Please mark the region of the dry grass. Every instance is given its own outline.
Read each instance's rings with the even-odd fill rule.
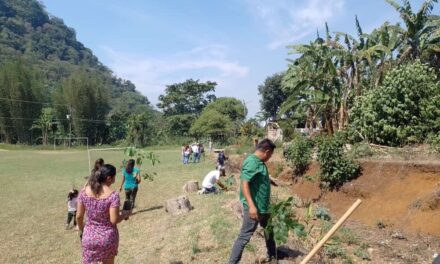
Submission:
[[[217,195],[204,195],[190,194],[189,198],[195,209],[188,214],[177,216],[168,215],[162,207],[165,200],[182,194],[182,185],[189,180],[202,180],[205,174],[214,168],[215,162],[208,160],[196,165],[183,166],[180,162],[180,149],[161,149],[154,152],[159,156],[161,163],[153,168],[159,174],[153,182],[142,182],[138,195],[136,213],[128,221],[119,224],[120,242],[117,263],[169,263],[173,261],[181,261],[185,263],[223,263],[227,262],[232,244],[239,230],[241,223],[225,205],[238,197],[236,193],[230,192]],[[59,151],[12,150],[0,152],[0,185],[2,189],[0,200],[2,207],[0,214],[0,263],[81,263],[81,250],[78,236],[74,230],[64,230],[66,211],[65,201],[67,193],[73,186],[81,188],[88,169],[86,152],[82,150],[74,151]],[[243,258],[243,263],[251,263],[257,254],[261,254],[265,243],[254,237]],[[121,152],[103,152],[93,155],[101,155],[108,163],[119,164],[123,157]],[[120,175],[114,187],[118,190],[120,183]]]

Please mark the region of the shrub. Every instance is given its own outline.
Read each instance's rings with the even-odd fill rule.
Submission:
[[[269,210],[270,214],[270,218],[266,227],[265,230],[266,233],[273,233],[275,242],[279,245],[286,242],[289,234],[289,230],[293,230],[297,236],[301,237],[306,236],[304,229],[304,225],[300,224],[298,221],[293,219],[293,213],[292,209],[293,203],[293,197],[289,197],[287,200],[283,201],[273,204],[271,204]]]
[[[297,135],[289,146],[285,154],[286,156],[286,160],[290,162],[294,168],[295,175],[302,175],[307,169],[310,163],[312,156],[313,142],[302,135]]]
[[[344,142],[338,134],[332,137],[322,137],[318,139],[318,161],[320,165],[320,169],[321,187],[323,188],[336,189],[340,187],[345,183],[359,176],[361,170],[359,165],[345,156],[343,150],[343,146]]]
[[[359,135],[370,142],[393,146],[400,146],[405,144],[422,142],[428,134],[436,131],[440,131],[440,87],[435,70],[423,64],[416,60],[415,62],[393,68],[386,76],[382,86],[368,91],[362,96],[357,97],[350,114],[352,120],[350,125],[353,135]]]
[[[374,152],[368,144],[364,143],[355,143],[347,154],[348,157],[352,159],[364,158],[365,157],[370,157],[374,155]]]
[[[427,139],[426,141],[430,146],[430,150],[435,153],[440,153],[440,134],[434,135],[436,134],[430,134]]]

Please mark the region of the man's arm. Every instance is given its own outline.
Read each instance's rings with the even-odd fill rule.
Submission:
[[[227,190],[227,188],[223,183],[222,184],[220,180],[216,180],[216,182],[223,190]]]
[[[278,185],[270,175],[269,176],[270,182],[272,185],[277,187]]]
[[[258,211],[251,196],[251,195],[249,183],[250,182],[242,180],[241,182],[241,186],[243,194],[248,204],[249,208],[249,216],[251,219],[258,220]]]

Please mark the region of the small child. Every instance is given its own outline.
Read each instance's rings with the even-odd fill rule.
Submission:
[[[67,200],[67,206],[68,212],[67,217],[66,230],[69,229],[69,228],[73,217],[74,226],[76,226],[76,218],[77,204],[78,190],[74,189],[73,189],[68,193]]]

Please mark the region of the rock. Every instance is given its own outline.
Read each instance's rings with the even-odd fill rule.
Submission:
[[[179,197],[170,199],[166,201],[165,210],[170,213],[174,215],[178,215],[184,213],[186,213],[193,209],[187,196],[179,196]]]
[[[183,191],[187,193],[192,192],[197,192],[199,189],[199,185],[198,181],[188,181],[183,187]]]
[[[294,264],[295,262],[294,261],[286,260],[278,260],[278,264]]]
[[[394,232],[391,236],[391,237],[395,239],[406,240],[406,237],[399,231]]]

